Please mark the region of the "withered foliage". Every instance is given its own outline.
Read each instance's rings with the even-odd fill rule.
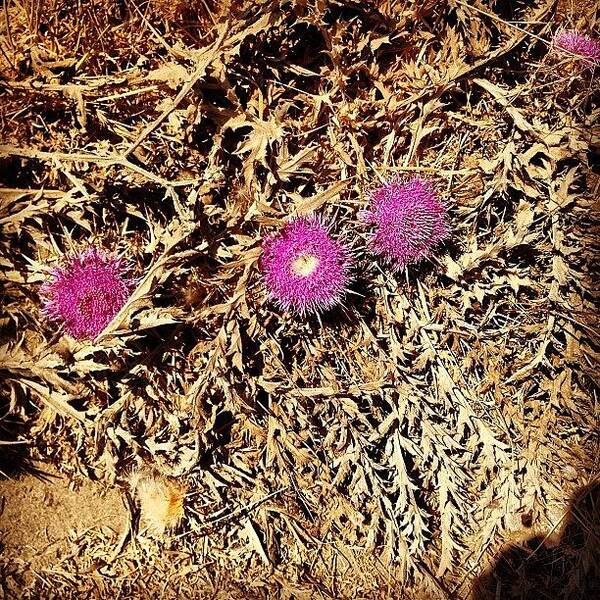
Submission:
[[[124,487],[130,469],[145,464],[183,482],[189,491],[183,532],[163,542],[140,536],[118,540],[98,528],[74,539],[72,555],[32,579],[19,561],[3,563],[4,592],[22,597],[159,597],[255,598],[468,598],[474,580],[523,527],[544,535],[559,528],[571,496],[598,473],[598,405],[594,377],[598,356],[598,116],[597,75],[551,53],[547,42],[558,26],[596,27],[595,3],[505,2],[448,0],[215,2],[6,0],[2,14],[0,266],[3,272],[1,386],[4,418],[0,433],[18,423],[32,457],[52,462],[74,479],[90,477]],[[312,211],[326,214],[338,232],[355,232],[358,268],[347,306],[313,320],[282,315],[266,301],[258,267],[262,240],[294,214]],[[452,235],[435,259],[395,277],[361,251],[365,233],[357,216],[380,177],[415,173],[431,178],[450,210]],[[92,242],[128,255],[139,280],[127,305],[94,343],[72,342],[42,316],[38,288],[61,255]],[[575,598],[598,574],[592,536],[556,592]]]

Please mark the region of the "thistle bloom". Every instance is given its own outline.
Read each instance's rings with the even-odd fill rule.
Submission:
[[[600,42],[589,36],[580,33],[574,30],[569,30],[563,29],[555,34],[553,40],[554,47],[558,49],[580,57],[585,63],[591,66],[600,62]]]
[[[130,294],[131,282],[125,277],[123,261],[92,246],[84,252],[73,255],[67,259],[64,265],[52,270],[52,280],[42,286],[42,294],[44,298],[44,312],[52,320],[63,323],[67,333],[78,339],[94,339],[104,329],[126,302]]]
[[[374,231],[371,236],[370,245],[372,252],[381,256],[397,270],[429,256],[433,248],[447,236],[448,231],[445,219],[446,209],[436,196],[429,183],[416,177],[406,181],[396,179],[391,181],[374,191],[371,196],[371,204],[369,209],[363,213],[364,220],[374,226]]]
[[[276,302],[285,310],[292,310],[302,315],[306,313],[315,313],[332,307],[341,301],[350,279],[350,253],[341,242],[332,238],[323,222],[317,216],[297,217],[286,224],[278,235],[268,238],[263,245],[262,267],[265,285],[270,298]]]

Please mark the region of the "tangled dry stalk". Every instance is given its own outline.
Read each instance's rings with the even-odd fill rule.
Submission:
[[[591,499],[598,474],[597,325],[599,148],[597,74],[549,51],[548,41],[559,26],[577,26],[598,33],[594,3],[534,2],[250,0],[230,1],[99,0],[92,2],[6,0],[0,20],[2,53],[0,259],[3,274],[0,439],[27,441],[26,447],[11,444],[4,469],[26,468],[31,459],[53,463],[76,484],[90,477],[127,492],[130,470],[146,466],[179,481],[188,492],[182,529],[172,537],[153,537],[137,527],[137,507],[130,497],[131,527],[120,537],[99,526],[73,538],[73,552],[40,573],[6,551],[0,567],[5,597],[420,598],[538,598],[544,588],[565,598],[592,598],[598,578],[598,517]],[[406,173],[427,175],[449,206],[452,235],[435,259],[397,276],[377,267],[358,247],[358,276],[346,307],[315,320],[287,316],[266,301],[258,267],[262,241],[291,215],[319,211],[341,230],[360,231],[359,213],[378,178]],[[42,316],[38,288],[61,255],[92,242],[130,257],[138,279],[135,293],[95,343],[73,342]],[[490,577],[506,544],[541,535],[535,570],[511,567]],[[569,502],[587,484],[589,493],[570,507]]]

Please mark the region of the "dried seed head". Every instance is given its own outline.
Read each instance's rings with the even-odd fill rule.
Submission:
[[[142,522],[152,533],[161,534],[174,530],[180,525],[184,515],[184,502],[186,494],[186,487],[178,481],[151,470],[141,469],[133,473],[130,478],[130,484],[140,508]]]
[[[341,301],[350,280],[350,252],[340,241],[332,238],[323,222],[317,216],[297,217],[286,224],[278,234],[267,239],[263,245],[262,268],[265,286],[269,296],[285,310],[291,310],[299,314],[320,312],[332,307]]]
[[[126,302],[130,294],[131,282],[126,278],[124,264],[122,260],[108,254],[98,248],[92,247],[81,253],[78,253],[67,258],[64,265],[53,270],[51,280],[42,286],[41,292],[44,299],[44,312],[50,319],[64,324],[66,332],[77,339],[93,339],[99,335]]]
[[[372,252],[379,255],[395,269],[400,269],[411,263],[417,262],[431,254],[433,248],[447,236],[446,209],[436,196],[430,184],[417,176],[407,181],[395,179],[372,192],[369,210],[363,212],[364,220],[374,226],[369,245]]]

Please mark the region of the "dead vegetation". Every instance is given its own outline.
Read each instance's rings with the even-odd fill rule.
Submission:
[[[1,567],[5,597],[468,598],[477,576],[494,566],[506,541],[560,532],[572,495],[598,475],[597,326],[598,236],[598,76],[548,52],[551,34],[566,24],[598,33],[594,3],[421,1],[323,2],[316,0],[242,2],[9,0],[2,13],[0,265],[3,273],[1,438],[27,441],[27,457],[53,463],[76,483],[90,477],[126,491],[130,470],[146,465],[187,488],[182,528],[166,540],[138,533],[134,502],[129,534],[112,538],[96,527],[77,538],[72,552],[31,579],[22,578],[31,565],[12,562],[8,546]],[[450,208],[452,235],[435,260],[394,277],[358,250],[357,278],[347,306],[318,320],[291,318],[266,302],[258,268],[262,240],[292,214],[318,211],[335,222],[337,231],[361,232],[357,216],[379,176],[417,172],[432,178]],[[63,337],[41,315],[38,291],[50,268],[64,253],[92,242],[129,256],[138,281],[129,302],[93,345]],[[590,598],[598,577],[598,534],[582,515],[573,553],[547,554],[565,570],[556,598]]]

